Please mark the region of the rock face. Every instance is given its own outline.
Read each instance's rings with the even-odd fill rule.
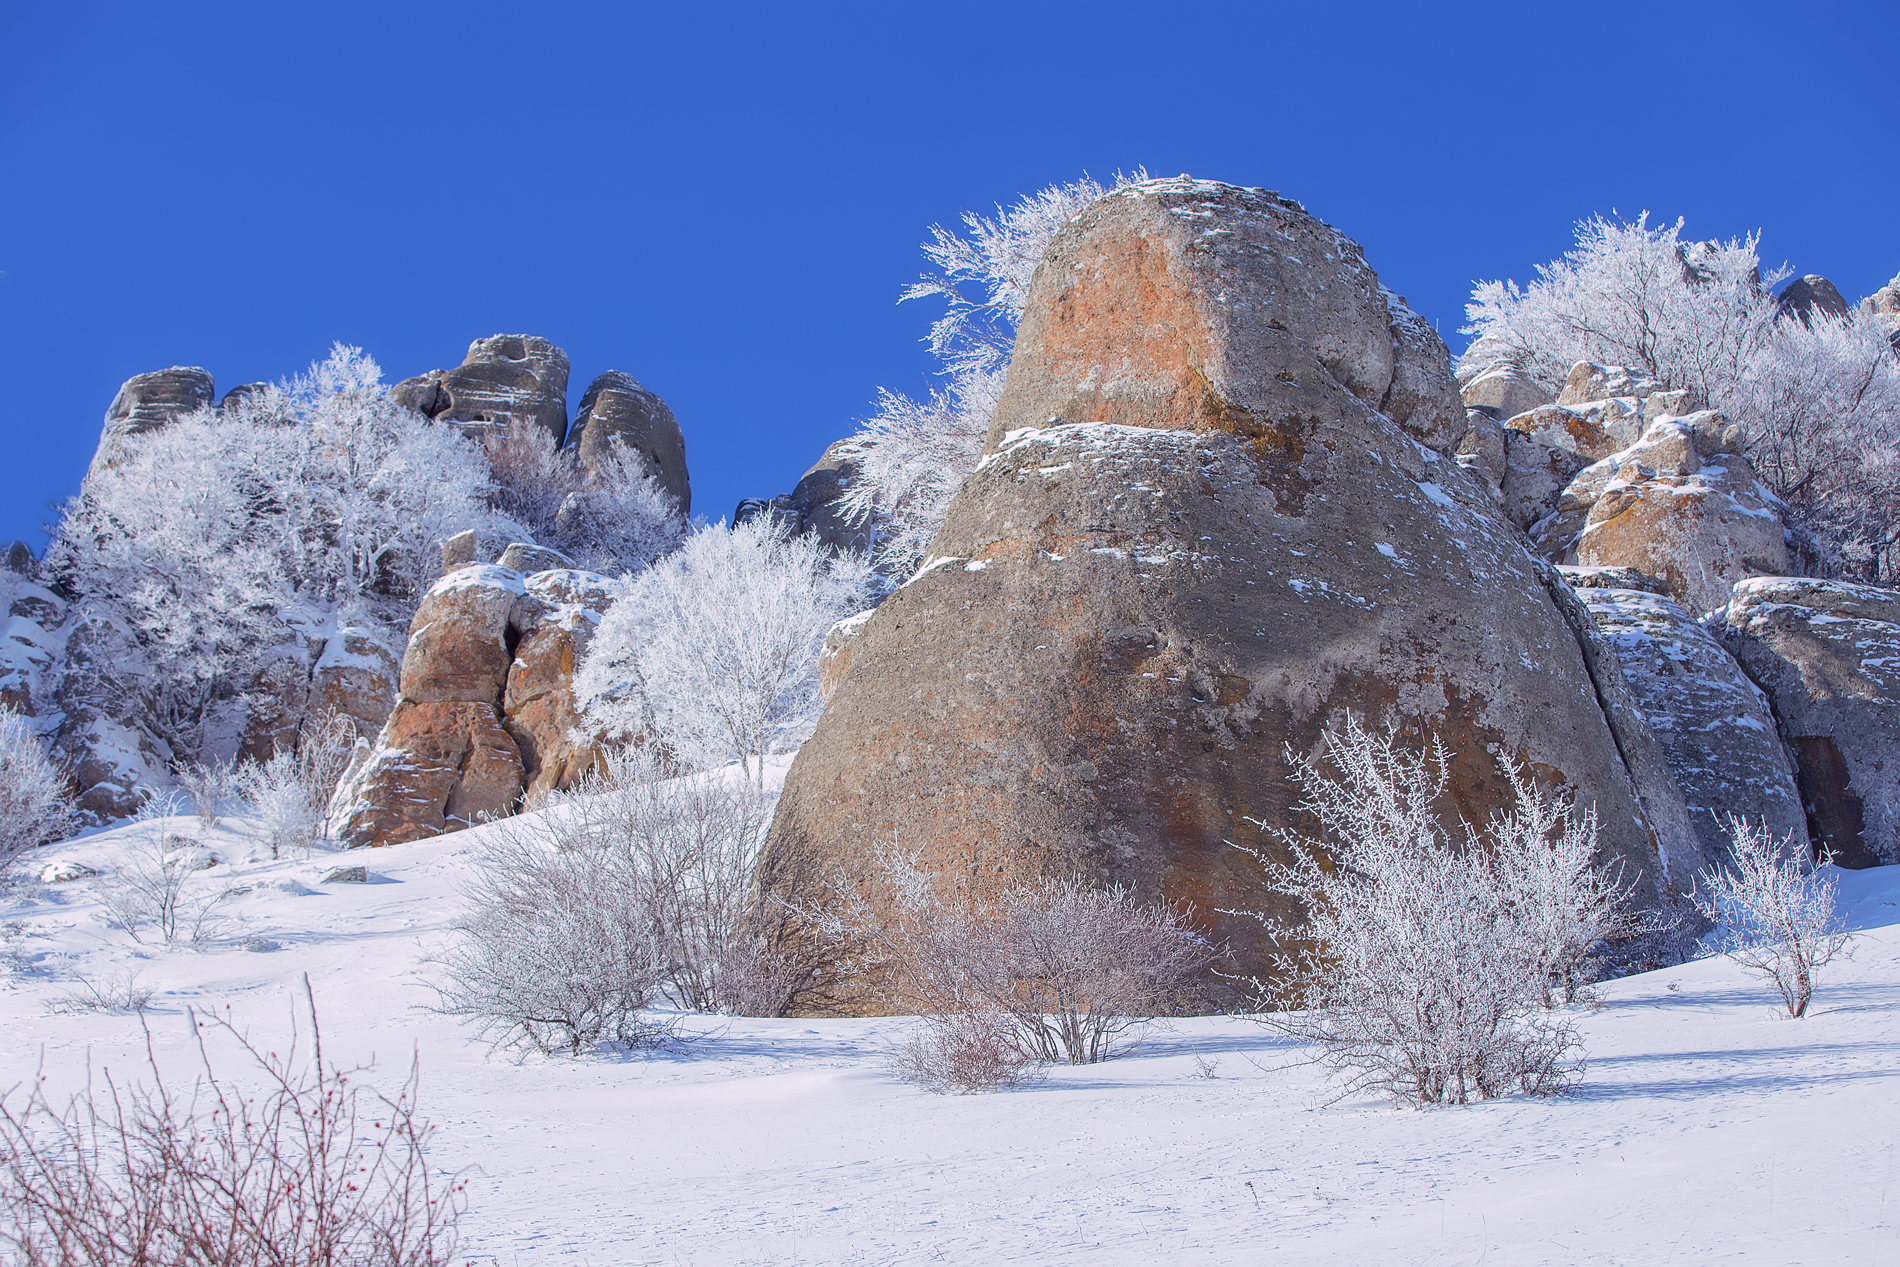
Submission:
[[[294,750],[306,734],[334,719],[346,719],[360,736],[373,736],[381,730],[396,701],[401,654],[368,626],[331,626],[316,630],[293,630],[294,636],[262,667],[249,693],[253,701],[238,751],[239,758],[266,762],[276,752]]]
[[[677,421],[665,402],[628,374],[610,370],[594,379],[582,397],[569,440],[577,449],[584,466],[592,473],[611,451],[612,441],[617,438],[630,450],[639,455],[658,484],[678,503],[682,517],[690,513],[690,485],[683,438]]]
[[[1467,409],[1480,409],[1499,422],[1553,402],[1553,397],[1546,388],[1507,365],[1490,367],[1475,375],[1462,385],[1461,398]]]
[[[1388,299],[1355,245],[1276,194],[1181,178],[1130,186],[1095,203],[1055,236],[1034,279],[986,460],[957,496],[923,570],[864,623],[830,705],[793,767],[767,849],[767,870],[806,857],[863,878],[877,846],[919,850],[929,870],[980,889],[1039,873],[1072,872],[1194,904],[1200,918],[1237,950],[1233,971],[1257,971],[1265,947],[1257,924],[1217,912],[1270,907],[1250,859],[1226,842],[1273,847],[1268,827],[1299,827],[1284,749],[1310,754],[1346,715],[1439,734],[1455,756],[1446,808],[1481,823],[1508,795],[1495,756],[1505,754],[1598,807],[1604,849],[1653,901],[1660,859],[1579,650],[1515,531],[1496,516],[1487,490],[1418,437],[1462,440],[1436,421],[1463,412],[1446,366],[1416,377],[1441,386],[1397,420],[1384,417],[1396,364],[1418,354],[1394,340]]]
[[[1593,588],[1581,592],[1592,619],[1610,644],[1666,759],[1702,845],[1704,865],[1727,856],[1729,816],[1764,823],[1777,837],[1788,836],[1805,845],[1808,839],[1805,816],[1792,769],[1767,700],[1724,647],[1681,607],[1661,596],[1629,589]]]
[[[1811,838],[1844,866],[1859,867],[1900,862],[1900,594],[1839,581],[1798,578],[1757,578],[1738,582],[1723,615],[1723,640],[1747,673],[1766,693],[1794,762]]]
[[[1831,281],[1821,275],[1807,275],[1790,282],[1777,297],[1777,306],[1782,314],[1795,316],[1806,325],[1811,325],[1816,313],[1839,319],[1846,319],[1851,307]]]
[[[567,428],[566,391],[570,365],[564,352],[546,339],[524,335],[497,335],[473,341],[462,364],[455,369],[435,371],[397,383],[390,391],[394,400],[427,416],[461,424],[472,431],[504,426],[516,420],[532,420],[547,429],[558,445],[564,441]]]
[[[735,525],[764,514],[776,514],[789,524],[793,532],[814,534],[821,544],[839,550],[868,551],[873,541],[870,524],[848,513],[842,504],[860,467],[857,441],[849,438],[834,442],[803,475],[792,492],[774,498],[743,498],[735,508],[733,519]]]
[[[108,409],[91,467],[94,471],[117,464],[123,454],[123,441],[160,427],[182,414],[211,405],[216,398],[212,374],[200,367],[173,367],[163,370],[137,375],[124,382]]]
[[[1888,330],[1890,341],[1900,351],[1900,275],[1897,275],[1892,281],[1862,302],[1864,310],[1878,320]]]
[[[429,590],[416,614],[401,667],[400,696],[374,747],[366,751],[339,786],[331,808],[331,832],[350,846],[398,844],[514,813],[524,797],[569,786],[599,761],[595,748],[573,734],[580,719],[571,688],[574,667],[611,595],[610,581],[596,575],[560,567],[528,575],[501,565],[472,564],[444,576]],[[509,547],[516,559],[531,556],[529,547]]]

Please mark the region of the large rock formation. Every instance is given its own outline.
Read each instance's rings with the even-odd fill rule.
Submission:
[[[1617,588],[1584,588],[1579,595],[1614,653],[1683,796],[1707,866],[1728,856],[1728,826],[1731,816],[1766,825],[1775,835],[1807,844],[1806,821],[1793,772],[1766,698],[1718,641],[1677,604],[1656,594]]]
[[[570,365],[564,352],[544,338],[524,335],[496,335],[472,341],[463,363],[458,368],[435,371],[399,382],[391,390],[392,398],[425,416],[461,424],[471,432],[505,426],[516,420],[533,421],[547,429],[558,445],[564,441],[567,428],[566,391]]]
[[[448,573],[429,590],[417,611],[401,667],[400,696],[374,746],[363,749],[332,799],[331,832],[350,846],[387,845],[420,839],[514,813],[525,797],[569,786],[599,762],[595,747],[575,734],[581,717],[570,687],[575,666],[611,596],[610,581],[590,573],[560,567],[528,574],[497,564],[464,566]],[[512,545],[503,557],[511,562],[538,561],[535,547]]]
[[[591,474],[608,455],[616,439],[643,461],[660,487],[678,503],[682,517],[690,513],[690,486],[684,442],[677,420],[663,400],[624,372],[610,370],[593,379],[581,401],[568,439]]]
[[[1778,577],[1738,582],[1723,615],[1723,640],[1747,673],[1766,692],[1794,762],[1811,838],[1844,866],[1859,867],[1900,862],[1900,593],[1840,581]]]
[[[807,858],[862,879],[878,846],[919,851],[932,872],[981,889],[1035,873],[1072,872],[1194,904],[1201,919],[1236,948],[1235,969],[1258,970],[1265,944],[1256,923],[1220,912],[1268,907],[1251,859],[1228,842],[1274,848],[1273,828],[1300,828],[1285,752],[1308,754],[1348,715],[1442,737],[1454,757],[1446,809],[1480,823],[1507,798],[1497,758],[1511,758],[1598,808],[1605,856],[1619,861],[1643,901],[1657,893],[1658,843],[1638,803],[1582,656],[1518,533],[1495,514],[1490,493],[1447,455],[1463,440],[1464,412],[1442,346],[1394,335],[1405,322],[1354,244],[1276,194],[1182,178],[1131,185],[1093,204],[1055,236],[1035,276],[985,462],[958,494],[922,571],[863,624],[829,708],[792,768],[767,850],[767,872]]]
[[[93,471],[114,465],[123,457],[125,440],[163,426],[177,416],[211,405],[216,398],[212,374],[200,367],[173,367],[163,370],[137,375],[125,381],[107,411],[91,467]]]

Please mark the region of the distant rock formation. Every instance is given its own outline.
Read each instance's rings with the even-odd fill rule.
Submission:
[[[1811,274],[1794,279],[1777,296],[1777,308],[1781,314],[1795,316],[1805,325],[1811,325],[1816,313],[1837,319],[1845,319],[1852,308],[1830,280],[1823,276]]]
[[[594,378],[581,400],[568,440],[590,473],[598,467],[616,438],[646,462],[649,472],[664,491],[678,503],[682,516],[690,514],[691,493],[683,438],[677,421],[665,402],[626,373],[611,370]]]
[[[1752,679],[1765,691],[1793,760],[1812,840],[1847,867],[1900,863],[1900,593],[1841,581],[1773,576],[1740,581],[1721,616],[1723,641]]]
[[[1863,309],[1874,317],[1888,330],[1890,340],[1900,352],[1900,274],[1896,276],[1893,280],[1863,301]]]
[[[858,471],[858,443],[852,437],[833,442],[800,479],[791,493],[769,498],[743,498],[735,509],[733,519],[735,526],[765,513],[780,516],[793,532],[811,534],[822,544],[836,550],[869,551],[874,536],[870,522],[846,511],[842,504]]]
[[[122,457],[124,440],[163,426],[177,416],[211,405],[216,397],[212,375],[200,367],[173,367],[163,370],[137,375],[125,381],[109,407],[90,469],[97,470],[114,465]]]
[[[390,845],[431,836],[514,813],[526,797],[569,786],[599,761],[596,748],[574,736],[580,715],[570,687],[575,666],[612,594],[607,578],[562,567],[524,574],[501,564],[468,564],[449,572],[430,589],[416,613],[401,669],[399,697],[374,745],[364,747],[337,789],[331,808],[331,833],[352,847]],[[503,556],[517,563],[541,562],[538,548],[514,545]]]
[[[532,420],[547,429],[558,445],[565,441],[567,429],[566,391],[570,367],[566,354],[545,338],[525,335],[496,335],[472,341],[462,364],[458,368],[434,371],[396,383],[390,393],[399,403],[430,418],[439,418],[475,431],[504,426],[516,420]]]
[[[1095,203],[1055,236],[1035,277],[985,462],[960,491],[920,573],[861,625],[826,713],[793,765],[767,848],[767,871],[789,858],[815,857],[860,880],[878,846],[920,851],[927,870],[979,892],[1034,875],[1066,871],[1192,904],[1211,931],[1236,947],[1235,971],[1258,971],[1266,946],[1259,926],[1218,911],[1273,908],[1250,859],[1227,842],[1274,847],[1260,824],[1291,825],[1296,794],[1283,753],[1309,754],[1346,715],[1439,735],[1454,755],[1450,806],[1481,823],[1508,795],[1496,758],[1505,754],[1598,808],[1604,850],[1647,902],[1664,882],[1655,825],[1643,813],[1579,647],[1515,529],[1498,517],[1490,491],[1453,460],[1469,424],[1441,342],[1423,339],[1352,243],[1287,198],[1185,177],[1131,185]],[[1661,842],[1683,858],[1700,853],[1693,838]]]

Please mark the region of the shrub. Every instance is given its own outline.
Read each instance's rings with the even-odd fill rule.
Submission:
[[[143,943],[149,927],[165,945],[185,940],[195,945],[214,937],[218,922],[217,907],[232,894],[227,888],[208,893],[191,878],[205,867],[207,856],[200,842],[148,827],[135,839],[124,864],[99,882],[98,893],[108,912],[135,942]]]
[[[0,874],[24,851],[64,837],[74,824],[75,809],[64,775],[48,756],[29,720],[8,705],[0,702]]]
[[[454,1258],[463,1199],[462,1181],[433,1179],[425,1152],[432,1129],[417,1116],[417,1065],[397,1093],[363,1104],[356,1070],[325,1063],[313,1000],[306,980],[312,1055],[304,1068],[294,1040],[282,1057],[254,1045],[227,1017],[191,1015],[201,1071],[188,1093],[166,1082],[148,1043],[149,1084],[122,1086],[111,1076],[57,1106],[37,1081],[23,1098],[0,1100],[0,1239],[18,1262],[36,1267],[134,1267],[174,1263],[221,1267],[333,1264],[363,1267],[438,1267]],[[243,1092],[215,1071],[207,1038],[237,1049],[261,1093]]]
[[[1013,1019],[995,1013],[975,1011],[921,1017],[891,1051],[890,1068],[899,1079],[939,1094],[968,1094],[1021,1087],[1040,1080],[1045,1060],[1024,1052]]]
[[[945,896],[912,858],[886,850],[879,855],[875,901],[860,891],[844,895],[831,912],[817,917],[826,935],[860,973],[885,983],[898,1003],[925,1019],[899,1067],[990,1068],[1005,1086],[1021,1079],[1023,1062],[1093,1063],[1112,1056],[1117,1038],[1176,1006],[1195,977],[1219,954],[1193,927],[1188,907],[1138,901],[1124,887],[1095,888],[1075,879],[1051,878],[1011,886],[987,903],[961,891]],[[1014,1056],[996,1050],[978,1060],[978,1051],[1006,1037]]]
[[[1720,948],[1750,973],[1767,979],[1775,988],[1792,1019],[1806,1016],[1818,972],[1847,950],[1852,935],[1843,927],[1836,908],[1837,880],[1829,863],[1816,868],[1811,858],[1790,839],[1774,840],[1764,825],[1733,819],[1730,824],[1732,867],[1704,874],[1694,900],[1704,916],[1717,927]]]
[[[1402,749],[1392,734],[1375,738],[1350,718],[1343,733],[1328,735],[1324,753],[1338,774],[1328,774],[1317,759],[1297,761],[1295,777],[1327,843],[1280,832],[1287,861],[1255,849],[1269,890],[1294,900],[1302,918],[1290,920],[1255,914],[1284,948],[1273,958],[1273,980],[1262,985],[1262,1003],[1287,1010],[1261,1018],[1276,1029],[1317,1046],[1320,1061],[1346,1080],[1343,1094],[1375,1088],[1416,1103],[1465,1103],[1518,1089],[1535,1095],[1564,1091],[1582,1068],[1574,1029],[1547,1009],[1554,988],[1574,998],[1584,957],[1599,938],[1612,931],[1617,885],[1588,861],[1595,849],[1595,820],[1540,792],[1514,766],[1504,767],[1517,797],[1513,810],[1493,820],[1488,840],[1467,825],[1460,840],[1442,830],[1437,810],[1446,785],[1446,754],[1436,743],[1423,756]]]

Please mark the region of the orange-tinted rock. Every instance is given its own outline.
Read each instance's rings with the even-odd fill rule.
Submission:
[[[523,773],[519,753],[493,705],[467,701],[418,703],[405,700],[397,705],[368,760],[355,774],[350,792],[333,810],[331,831],[349,845],[392,845],[429,837],[514,812],[523,791]]]
[[[527,782],[526,797],[530,803],[545,792],[566,789],[600,764],[601,747],[586,734],[572,685],[575,669],[614,594],[607,578],[572,569],[541,572],[526,579],[527,592],[544,606],[522,621],[524,628],[507,678],[504,705],[507,727],[517,742]]]
[[[959,492],[921,573],[883,604],[852,642],[849,667],[789,776],[767,849],[766,870],[807,860],[862,879],[877,847],[918,850],[928,871],[981,892],[1016,878],[1066,872],[1193,904],[1200,919],[1238,952],[1229,970],[1259,971],[1267,947],[1258,924],[1219,911],[1272,908],[1251,859],[1228,842],[1274,848],[1273,828],[1301,829],[1285,752],[1310,753],[1346,715],[1443,737],[1455,760],[1445,811],[1481,822],[1509,796],[1495,757],[1505,753],[1598,808],[1604,845],[1646,900],[1655,894],[1657,852],[1578,647],[1514,529],[1497,517],[1485,487],[1381,414],[1394,358],[1380,292],[1354,245],[1273,194],[1183,179],[1133,185],[1094,204],[1056,235],[1035,277],[986,461]]]

